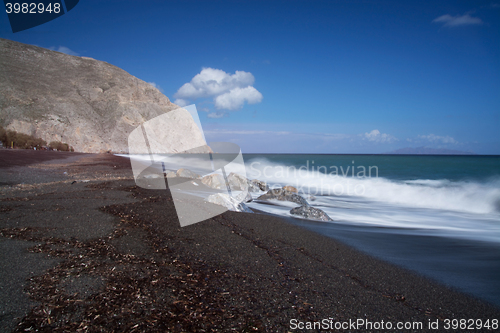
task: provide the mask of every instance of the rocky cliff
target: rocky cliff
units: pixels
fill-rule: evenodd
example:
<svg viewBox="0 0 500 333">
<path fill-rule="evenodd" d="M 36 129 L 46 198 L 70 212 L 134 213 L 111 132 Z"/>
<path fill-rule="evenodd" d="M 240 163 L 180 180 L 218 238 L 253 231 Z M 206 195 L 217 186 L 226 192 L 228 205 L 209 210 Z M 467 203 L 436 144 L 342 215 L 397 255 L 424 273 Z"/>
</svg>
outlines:
<svg viewBox="0 0 500 333">
<path fill-rule="evenodd" d="M 38 47 L 8 40 L 0 39 L 0 125 L 6 128 L 41 138 L 48 142 L 55 140 L 65 142 L 81 152 L 128 152 L 127 139 L 130 132 L 142 123 L 162 114 L 178 108 L 164 95 L 151 85 L 110 64 L 89 58 L 72 56 Z M 188 141 L 194 141 L 189 146 L 197 147 L 205 144 L 199 133 L 182 133 Z M 197 126 L 190 126 L 194 131 L 198 131 Z"/>
</svg>

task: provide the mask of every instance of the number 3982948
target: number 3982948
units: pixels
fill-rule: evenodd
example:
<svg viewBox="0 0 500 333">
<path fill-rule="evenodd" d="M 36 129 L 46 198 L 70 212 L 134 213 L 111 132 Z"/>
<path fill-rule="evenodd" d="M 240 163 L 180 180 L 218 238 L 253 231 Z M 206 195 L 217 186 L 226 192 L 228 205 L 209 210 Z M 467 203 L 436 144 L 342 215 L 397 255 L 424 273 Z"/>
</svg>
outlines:
<svg viewBox="0 0 500 333">
<path fill-rule="evenodd" d="M 54 13 L 60 13 L 61 9 L 61 3 L 50 3 L 46 6 L 42 3 L 6 3 L 6 10 L 7 14 L 14 13 L 19 14 L 17 13 L 30 14 L 37 14 L 37 13 L 41 14 L 45 12 Z"/>
</svg>

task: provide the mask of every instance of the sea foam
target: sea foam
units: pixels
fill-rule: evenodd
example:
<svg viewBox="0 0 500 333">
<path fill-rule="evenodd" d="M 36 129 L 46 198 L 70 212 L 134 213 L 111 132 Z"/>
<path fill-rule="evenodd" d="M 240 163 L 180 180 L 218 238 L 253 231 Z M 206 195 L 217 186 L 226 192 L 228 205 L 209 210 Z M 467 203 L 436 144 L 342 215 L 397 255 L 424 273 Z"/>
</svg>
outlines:
<svg viewBox="0 0 500 333">
<path fill-rule="evenodd" d="M 249 178 L 256 178 L 266 181 L 272 186 L 292 185 L 304 193 L 327 196 L 340 197 L 355 197 L 407 207 L 416 207 L 484 214 L 498 212 L 500 200 L 500 179 L 491 179 L 486 182 L 437 180 L 428 179 L 410 180 L 392 180 L 372 175 L 371 178 L 366 171 L 364 177 L 357 177 L 357 168 L 353 178 L 351 170 L 344 170 L 336 175 L 326 174 L 313 169 L 305 170 L 271 162 L 262 158 L 249 160 L 246 165 L 247 174 Z"/>
</svg>

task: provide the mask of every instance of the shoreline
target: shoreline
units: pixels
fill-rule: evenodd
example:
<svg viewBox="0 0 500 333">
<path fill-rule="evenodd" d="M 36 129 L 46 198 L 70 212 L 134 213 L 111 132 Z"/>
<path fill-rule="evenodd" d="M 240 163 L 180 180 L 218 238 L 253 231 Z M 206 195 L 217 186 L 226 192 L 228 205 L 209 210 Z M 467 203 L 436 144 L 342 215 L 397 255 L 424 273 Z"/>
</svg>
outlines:
<svg viewBox="0 0 500 333">
<path fill-rule="evenodd" d="M 493 263 L 500 262 L 500 246 L 494 243 L 451 238 L 440 235 L 431 235 L 403 233 L 398 229 L 384 228 L 373 226 L 357 226 L 339 223 L 334 226 L 326 225 L 312 221 L 303 221 L 291 218 L 288 222 L 339 241 L 365 254 L 407 270 L 456 291 L 491 304 L 496 307 L 500 307 L 498 280 L 499 267 Z"/>
<path fill-rule="evenodd" d="M 3 304 L 0 330 L 13 330 L 22 316 L 18 331 L 30 328 L 60 330 L 75 330 L 79 328 L 114 330 L 146 330 L 197 331 L 236 330 L 290 331 L 290 320 L 315 321 L 330 317 L 339 322 L 357 319 L 398 322 L 418 321 L 424 323 L 424 331 L 429 320 L 438 320 L 442 330 L 445 319 L 492 319 L 500 317 L 500 308 L 454 290 L 402 268 L 367 255 L 341 242 L 294 225 L 279 217 L 266 214 L 252 214 L 228 212 L 197 224 L 181 228 L 168 190 L 146 190 L 135 187 L 128 159 L 104 154 L 100 155 L 85 155 L 65 163 L 42 163 L 0 170 L 3 178 L 29 179 L 31 186 L 0 186 L 1 212 L 0 243 L 13 257 L 2 259 L 2 290 L 15 291 L 2 296 Z M 21 282 L 15 285 L 8 285 L 13 280 Z M 36 175 L 45 169 L 46 174 Z"/>
</svg>

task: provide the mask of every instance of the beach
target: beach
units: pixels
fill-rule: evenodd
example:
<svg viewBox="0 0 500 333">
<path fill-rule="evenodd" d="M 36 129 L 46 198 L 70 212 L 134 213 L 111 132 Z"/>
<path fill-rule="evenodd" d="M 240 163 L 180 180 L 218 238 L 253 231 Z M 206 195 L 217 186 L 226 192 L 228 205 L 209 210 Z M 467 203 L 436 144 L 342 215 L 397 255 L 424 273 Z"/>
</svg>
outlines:
<svg viewBox="0 0 500 333">
<path fill-rule="evenodd" d="M 202 222 L 181 228 L 169 190 L 149 190 L 136 187 L 128 159 L 110 154 L 86 154 L 0 150 L 0 228 L 2 255 L 0 261 L 1 306 L 0 331 L 94 332 L 99 331 L 161 332 L 252 331 L 273 332 L 308 331 L 383 331 L 388 332 L 467 331 L 473 319 L 473 331 L 488 331 L 474 326 L 500 319 L 500 308 L 464 294 L 410 271 L 367 255 L 341 242 L 290 223 L 286 219 L 268 214 L 227 212 Z M 453 329 L 453 320 L 467 320 L 465 329 Z"/>
</svg>

